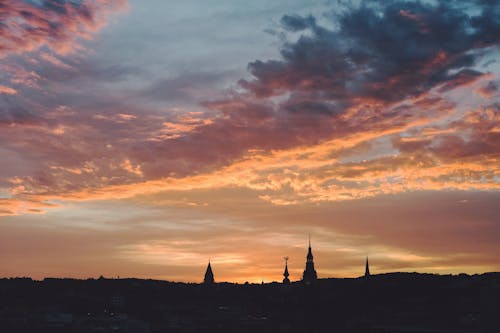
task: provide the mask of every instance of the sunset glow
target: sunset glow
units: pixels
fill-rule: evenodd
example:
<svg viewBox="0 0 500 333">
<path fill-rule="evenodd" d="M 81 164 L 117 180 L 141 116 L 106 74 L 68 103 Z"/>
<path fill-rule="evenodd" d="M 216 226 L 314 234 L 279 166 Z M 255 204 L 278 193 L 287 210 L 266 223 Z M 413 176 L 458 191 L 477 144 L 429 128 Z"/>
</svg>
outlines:
<svg viewBox="0 0 500 333">
<path fill-rule="evenodd" d="M 209 259 L 217 281 L 254 282 L 282 280 L 283 257 L 289 256 L 290 280 L 301 279 L 310 233 L 318 277 L 355 277 L 364 274 L 364 259 L 369 255 L 372 274 L 396 271 L 414 271 L 447 274 L 500 271 L 500 63 L 500 4 L 484 1 L 358 1 L 348 5 L 317 1 L 292 0 L 241 2 L 100 0 L 58 1 L 5 0 L 0 9 L 0 81 L 0 276 L 29 276 L 34 278 L 119 276 L 200 282 Z"/>
</svg>

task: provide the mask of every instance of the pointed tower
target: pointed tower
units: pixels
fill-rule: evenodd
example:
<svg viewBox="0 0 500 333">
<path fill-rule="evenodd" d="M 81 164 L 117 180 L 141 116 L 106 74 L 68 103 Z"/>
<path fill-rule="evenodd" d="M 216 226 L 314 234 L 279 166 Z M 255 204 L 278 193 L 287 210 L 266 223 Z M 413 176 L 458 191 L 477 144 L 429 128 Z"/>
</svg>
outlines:
<svg viewBox="0 0 500 333">
<path fill-rule="evenodd" d="M 210 261 L 209 261 L 204 278 L 204 282 L 203 283 L 208 285 L 210 284 L 214 284 L 214 276 L 211 267 Z"/>
<path fill-rule="evenodd" d="M 303 274 L 303 278 L 302 280 L 304 284 L 310 284 L 314 283 L 317 279 L 317 274 L 315 270 L 314 265 L 312 251 L 311 247 L 310 236 L 309 237 L 309 244 L 305 270 L 304 270 Z"/>
<path fill-rule="evenodd" d="M 368 257 L 366 257 L 365 273 L 364 277 L 367 278 L 371 277 L 370 276 L 369 265 Z"/>
<path fill-rule="evenodd" d="M 289 275 L 287 264 L 288 259 L 289 259 L 288 257 L 284 257 L 285 261 L 285 269 L 283 274 L 284 278 L 283 280 L 283 284 L 290 284 Z"/>
</svg>

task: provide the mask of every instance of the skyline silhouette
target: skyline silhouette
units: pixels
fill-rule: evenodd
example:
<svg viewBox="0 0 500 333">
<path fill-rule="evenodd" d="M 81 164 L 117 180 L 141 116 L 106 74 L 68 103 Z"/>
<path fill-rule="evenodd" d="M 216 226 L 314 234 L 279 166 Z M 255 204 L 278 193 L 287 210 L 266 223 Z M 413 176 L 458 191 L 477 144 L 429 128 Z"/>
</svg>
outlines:
<svg viewBox="0 0 500 333">
<path fill-rule="evenodd" d="M 294 279 L 294 277 L 289 273 L 288 266 L 289 256 L 282 257 L 285 261 L 285 265 L 283 273 L 283 278 L 281 283 L 285 285 L 298 282 L 307 285 L 315 284 L 318 279 L 323 279 L 325 280 L 339 278 L 333 275 L 330 276 L 326 275 L 318 276 L 314 264 L 314 257 L 312 253 L 311 239 L 309 233 L 308 240 L 308 244 L 305 267 L 301 275 Z M 208 285 L 213 285 L 217 283 L 234 283 L 238 284 L 237 282 L 225 280 L 216 281 L 214 272 L 212 266 L 211 260 L 208 260 L 208 263 L 201 284 Z M 364 274 L 360 274 L 350 277 L 340 277 L 350 279 L 363 278 L 366 280 L 370 279 L 373 273 L 370 271 L 369 260 L 369 256 L 365 256 Z M 378 275 L 391 274 L 398 274 L 402 273 L 417 274 L 417 272 L 411 272 L 395 271 L 393 272 L 383 272 Z M 100 275 L 98 279 L 120 279 L 120 276 L 108 276 Z M 260 284 L 269 283 L 275 283 L 279 280 L 267 280 L 261 279 Z M 164 281 L 180 283 L 192 283 L 192 282 L 172 280 L 168 278 Z M 457 276 L 468 275 L 462 272 L 457 274 Z M 483 272 L 484 274 L 499 273 L 499 272 Z M 31 278 L 29 277 L 9 277 L 11 278 Z M 48 276 L 41 280 L 53 278 L 53 277 Z M 135 278 L 133 277 L 121 277 L 125 279 Z M 10 278 L 0 276 L 0 279 Z M 422 272 L 420 274 L 428 274 L 430 273 Z M 259 283 L 254 278 L 254 283 Z M 248 284 L 248 280 L 243 283 Z M 86 277 L 91 279 L 93 277 Z"/>
<path fill-rule="evenodd" d="M 309 233 L 308 240 L 308 252 L 307 252 L 305 268 L 303 272 L 302 277 L 299 281 L 307 285 L 314 284 L 318 278 L 318 276 L 314 266 L 311 243 L 311 238 Z M 203 284 L 209 285 L 215 283 L 214 274 L 212 269 L 210 259 L 203 279 Z M 294 281 L 290 279 L 290 275 L 288 269 L 288 263 L 289 257 L 287 256 L 283 258 L 285 261 L 285 267 L 283 273 L 283 278 L 282 283 L 286 285 Z M 366 257 L 365 271 L 364 276 L 365 278 L 369 278 L 370 274 L 368 262 L 368 257 Z M 329 278 L 328 276 L 323 278 Z M 263 279 L 261 283 L 264 283 Z M 244 282 L 248 284 L 248 281 Z"/>
<path fill-rule="evenodd" d="M 300 282 L 306 285 L 314 284 L 319 279 L 344 278 L 357 278 L 362 277 L 366 279 L 370 278 L 372 274 L 369 264 L 369 256 L 365 255 L 364 270 L 364 274 L 360 268 L 358 273 L 351 276 L 346 276 L 339 272 L 339 274 L 323 274 L 319 277 L 314 264 L 314 257 L 312 252 L 311 235 L 308 233 L 308 244 L 305 265 L 305 269 L 294 268 L 295 275 L 290 274 L 288 263 L 290 256 L 283 257 L 285 264 L 284 270 L 282 274 L 283 278 L 281 282 L 284 284 L 289 284 L 295 282 Z M 260 276 L 255 276 L 249 275 L 247 279 L 243 281 L 233 281 L 226 279 L 222 279 L 217 282 L 212 268 L 212 261 L 210 258 L 205 270 L 203 279 L 201 283 L 207 285 L 211 285 L 217 283 L 249 283 L 250 280 L 254 283 L 276 283 L 280 279 L 265 279 Z M 196 283 L 199 279 L 194 279 L 190 281 L 186 281 L 173 279 L 168 276 L 159 280 L 184 283 Z M 417 271 L 383 271 L 378 274 L 397 273 L 417 273 Z M 11 278 L 32 278 L 26 275 L 24 276 L 0 276 L 0 279 Z M 107 277 L 111 279 L 115 278 L 120 279 L 120 276 L 116 274 L 108 274 Z M 135 278 L 141 274 L 138 271 L 136 275 L 123 277 L 125 279 Z M 53 276 L 44 276 L 38 280 L 43 280 L 49 278 L 58 278 Z M 489 272 L 479 272 L 473 273 L 474 275 L 486 273 L 495 273 L 494 270 Z M 432 274 L 432 272 L 421 271 L 420 274 Z M 456 275 L 468 275 L 464 272 L 457 272 Z M 99 274 L 99 278 L 106 278 L 104 274 Z M 60 276 L 59 278 L 73 278 L 70 276 Z M 83 279 L 92 279 L 92 276 L 87 276 Z M 448 273 L 442 275 L 451 275 Z"/>
</svg>

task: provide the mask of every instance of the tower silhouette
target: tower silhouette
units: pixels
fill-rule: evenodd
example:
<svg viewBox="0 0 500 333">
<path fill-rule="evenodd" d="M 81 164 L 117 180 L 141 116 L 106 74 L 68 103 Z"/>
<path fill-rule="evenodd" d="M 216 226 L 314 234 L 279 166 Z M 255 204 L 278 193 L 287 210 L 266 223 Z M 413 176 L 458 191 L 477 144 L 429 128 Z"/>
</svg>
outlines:
<svg viewBox="0 0 500 333">
<path fill-rule="evenodd" d="M 366 258 L 365 273 L 364 277 L 367 278 L 371 277 L 370 276 L 369 265 L 368 259 L 368 255 Z"/>
<path fill-rule="evenodd" d="M 204 284 L 215 284 L 214 277 L 211 267 L 210 260 L 209 262 L 205 273 L 204 280 Z"/>
<path fill-rule="evenodd" d="M 304 284 L 310 284 L 314 283 L 317 279 L 317 274 L 314 267 L 313 256 L 311 247 L 310 236 L 309 237 L 309 244 L 305 270 L 304 270 L 303 274 L 303 278 L 302 280 Z"/>
<path fill-rule="evenodd" d="M 289 275 L 287 264 L 288 259 L 289 259 L 288 257 L 284 257 L 285 261 L 285 269 L 283 274 L 284 278 L 283 280 L 283 284 L 290 284 Z"/>
</svg>

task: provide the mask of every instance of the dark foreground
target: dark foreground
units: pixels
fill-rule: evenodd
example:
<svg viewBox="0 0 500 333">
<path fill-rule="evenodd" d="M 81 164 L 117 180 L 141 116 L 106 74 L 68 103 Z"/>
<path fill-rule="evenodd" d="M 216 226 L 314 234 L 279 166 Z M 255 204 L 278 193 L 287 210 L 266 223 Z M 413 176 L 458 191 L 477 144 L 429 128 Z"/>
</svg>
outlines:
<svg viewBox="0 0 500 333">
<path fill-rule="evenodd" d="M 96 280 L 46 279 L 42 282 L 29 279 L 0 279 L 0 332 L 131 332 L 135 333 L 186 332 L 416 332 L 500 332 L 500 273 L 491 273 L 480 275 L 445 276 L 409 273 L 373 275 L 370 279 L 324 279 L 309 287 L 297 282 L 287 286 L 275 283 L 260 285 L 219 284 L 208 286 L 149 280 L 125 279 L 100 279 Z"/>
</svg>

